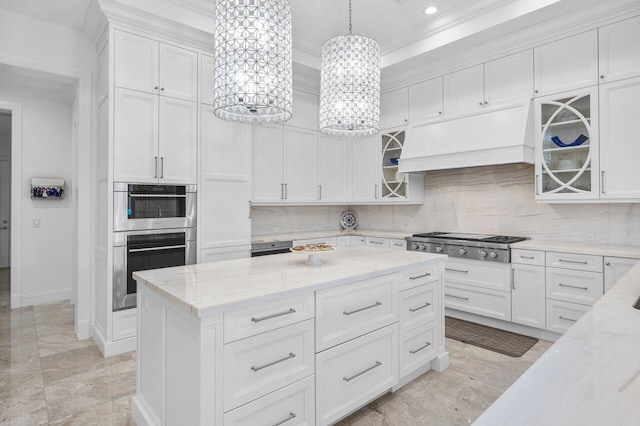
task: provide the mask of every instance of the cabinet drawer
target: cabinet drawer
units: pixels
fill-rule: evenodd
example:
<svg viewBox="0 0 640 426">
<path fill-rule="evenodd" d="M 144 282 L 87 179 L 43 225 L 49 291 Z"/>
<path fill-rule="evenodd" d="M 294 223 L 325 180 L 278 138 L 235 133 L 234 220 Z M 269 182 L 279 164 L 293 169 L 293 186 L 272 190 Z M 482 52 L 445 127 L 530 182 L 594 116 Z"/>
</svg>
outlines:
<svg viewBox="0 0 640 426">
<path fill-rule="evenodd" d="M 439 275 L 439 265 L 434 264 L 418 268 L 407 271 L 402 271 L 400 274 L 399 290 L 402 291 L 406 290 L 432 282 L 438 281 Z"/>
<path fill-rule="evenodd" d="M 350 245 L 353 246 L 364 246 L 365 244 L 365 237 L 359 236 L 350 236 Z"/>
<path fill-rule="evenodd" d="M 314 325 L 314 320 L 308 320 L 303 322 L 224 345 L 224 408 L 225 412 L 258 398 L 312 374 L 314 370 L 314 351 L 313 347 Z"/>
<path fill-rule="evenodd" d="M 553 267 L 585 271 L 598 272 L 603 272 L 603 257 L 601 256 L 588 255 L 554 252 L 546 252 L 546 267 Z"/>
<path fill-rule="evenodd" d="M 426 324 L 431 321 L 437 318 L 437 313 L 440 312 L 437 283 L 431 283 L 414 288 L 400 293 L 399 298 L 399 330 L 401 335 L 411 330 Z"/>
<path fill-rule="evenodd" d="M 408 333 L 400 336 L 399 351 L 399 373 L 400 379 L 415 370 L 424 366 L 436 357 L 439 344 L 438 339 L 438 320 L 411 331 Z"/>
<path fill-rule="evenodd" d="M 511 321 L 511 293 L 485 289 L 462 284 L 453 284 L 447 283 L 445 287 L 445 307 L 473 313 L 507 321 Z"/>
<path fill-rule="evenodd" d="M 351 243 L 351 238 L 353 237 L 346 235 L 348 236 L 340 236 L 336 237 L 336 246 L 349 246 Z"/>
<path fill-rule="evenodd" d="M 511 263 L 532 265 L 541 266 L 545 266 L 545 252 L 543 251 L 531 250 L 511 249 Z"/>
<path fill-rule="evenodd" d="M 224 426 L 252 426 L 260 424 L 269 425 L 296 425 L 311 426 L 315 425 L 315 383 L 314 376 L 310 376 L 250 403 L 224 414 Z"/>
<path fill-rule="evenodd" d="M 398 335 L 397 324 L 393 324 L 323 352 L 316 356 L 316 424 L 321 425 L 330 424 L 389 389 L 398 383 Z"/>
<path fill-rule="evenodd" d="M 314 293 L 306 296 L 274 301 L 261 304 L 224 313 L 224 342 L 228 343 L 285 326 L 306 320 L 314 317 L 315 306 L 314 305 Z"/>
<path fill-rule="evenodd" d="M 400 239 L 389 239 L 389 247 L 393 249 L 404 250 L 406 250 L 407 244 L 406 240 Z"/>
<path fill-rule="evenodd" d="M 365 246 L 368 246 L 382 248 L 389 248 L 389 239 L 385 238 L 365 237 Z"/>
<path fill-rule="evenodd" d="M 603 295 L 603 290 L 604 286 L 602 273 L 571 270 L 555 268 L 546 268 L 546 297 L 548 298 L 587 305 L 591 305 L 599 298 Z"/>
<path fill-rule="evenodd" d="M 311 239 L 297 240 L 292 242 L 293 246 L 313 244 L 324 244 L 331 245 L 335 247 L 337 244 L 337 237 L 325 237 L 321 238 L 315 238 Z"/>
<path fill-rule="evenodd" d="M 510 291 L 511 284 L 510 265 L 507 263 L 497 263 L 485 261 L 469 260 L 464 260 L 449 258 L 446 263 L 445 270 L 445 282 L 469 285 L 493 290 Z"/>
<path fill-rule="evenodd" d="M 398 274 L 391 274 L 385 276 L 349 284 L 335 288 L 318 291 L 316 295 L 316 352 L 318 352 L 377 329 L 397 321 L 397 302 L 398 294 L 397 290 Z"/>
<path fill-rule="evenodd" d="M 585 313 L 590 307 L 573 303 L 551 300 L 547 300 L 546 311 L 547 319 L 546 317 L 547 330 L 559 333 L 564 333 Z"/>
</svg>

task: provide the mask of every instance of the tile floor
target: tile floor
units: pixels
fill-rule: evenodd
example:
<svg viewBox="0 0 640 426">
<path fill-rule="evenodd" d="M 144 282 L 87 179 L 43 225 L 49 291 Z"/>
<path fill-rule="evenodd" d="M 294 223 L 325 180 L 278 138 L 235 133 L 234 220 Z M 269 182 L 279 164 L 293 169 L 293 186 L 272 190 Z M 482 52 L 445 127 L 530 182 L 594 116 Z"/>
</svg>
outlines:
<svg viewBox="0 0 640 426">
<path fill-rule="evenodd" d="M 130 415 L 130 399 L 135 390 L 135 352 L 104 359 L 92 340 L 77 341 L 74 334 L 73 307 L 68 301 L 9 310 L 9 274 L 7 269 L 0 269 L 0 425 L 134 425 Z M 521 358 L 513 358 L 452 340 L 447 338 L 446 344 L 450 355 L 450 367 L 442 373 L 429 372 L 394 394 L 387 394 L 340 422 L 341 426 L 351 425 L 366 426 L 466 425 L 471 423 L 541 355 L 552 343 L 541 341 Z"/>
</svg>

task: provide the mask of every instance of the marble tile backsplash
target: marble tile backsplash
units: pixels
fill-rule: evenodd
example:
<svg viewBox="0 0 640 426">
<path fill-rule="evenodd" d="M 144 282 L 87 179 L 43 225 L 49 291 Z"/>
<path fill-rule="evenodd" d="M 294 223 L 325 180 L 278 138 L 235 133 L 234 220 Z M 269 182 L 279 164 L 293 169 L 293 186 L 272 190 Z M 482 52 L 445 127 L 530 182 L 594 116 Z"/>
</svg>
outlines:
<svg viewBox="0 0 640 426">
<path fill-rule="evenodd" d="M 425 173 L 425 200 L 422 205 L 404 206 L 351 206 L 359 218 L 360 228 L 367 229 L 408 232 L 448 231 L 528 236 L 532 238 L 573 241 L 585 241 L 586 233 L 598 235 L 601 243 L 640 245 L 640 204 L 623 203 L 581 204 L 559 204 L 537 203 L 534 196 L 534 169 L 532 165 L 516 164 L 429 172 Z M 318 206 L 314 207 L 258 207 L 253 209 L 253 229 L 254 235 L 329 229 L 339 229 L 339 216 L 346 206 Z"/>
</svg>

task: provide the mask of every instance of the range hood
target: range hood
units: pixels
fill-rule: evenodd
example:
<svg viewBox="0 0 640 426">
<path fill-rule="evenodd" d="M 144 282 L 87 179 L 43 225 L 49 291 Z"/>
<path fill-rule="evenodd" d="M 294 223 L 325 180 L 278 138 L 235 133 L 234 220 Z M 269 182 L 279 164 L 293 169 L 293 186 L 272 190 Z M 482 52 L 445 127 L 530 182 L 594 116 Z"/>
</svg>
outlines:
<svg viewBox="0 0 640 426">
<path fill-rule="evenodd" d="M 534 163 L 533 124 L 533 114 L 532 101 L 528 100 L 518 105 L 494 109 L 459 118 L 447 119 L 411 127 L 407 133 L 407 139 L 399 160 L 399 172 L 415 172 L 516 163 Z"/>
</svg>

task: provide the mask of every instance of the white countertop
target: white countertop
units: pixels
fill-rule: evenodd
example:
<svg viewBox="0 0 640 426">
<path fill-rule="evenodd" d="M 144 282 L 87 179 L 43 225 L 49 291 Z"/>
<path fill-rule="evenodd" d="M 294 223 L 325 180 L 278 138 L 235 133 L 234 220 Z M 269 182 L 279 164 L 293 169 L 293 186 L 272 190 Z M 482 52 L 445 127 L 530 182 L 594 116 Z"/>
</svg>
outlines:
<svg viewBox="0 0 640 426">
<path fill-rule="evenodd" d="M 404 232 L 369 230 L 357 229 L 353 231 L 337 230 L 316 231 L 263 235 L 258 235 L 252 236 L 252 244 L 299 240 L 315 238 L 346 236 L 359 236 L 385 238 L 402 239 L 413 234 Z"/>
<path fill-rule="evenodd" d="M 640 425 L 640 311 L 631 307 L 640 295 L 640 263 L 636 265 L 619 281 L 477 420 L 475 425 L 599 425 Z"/>
<path fill-rule="evenodd" d="M 601 244 L 584 242 L 573 242 L 546 240 L 527 240 L 511 244 L 511 248 L 516 249 L 525 249 L 549 251 L 574 253 L 580 254 L 634 258 L 640 259 L 640 246 L 618 245 Z"/>
<path fill-rule="evenodd" d="M 132 275 L 141 284 L 146 286 L 168 298 L 186 310 L 197 316 L 220 312 L 274 299 L 308 293 L 317 290 L 434 263 L 446 259 L 443 255 L 366 247 L 348 247 L 338 247 L 335 251 L 321 253 L 320 258 L 323 263 L 319 266 L 308 266 L 304 262 L 308 256 L 297 253 L 289 253 L 235 260 L 207 263 L 137 272 Z"/>
</svg>

